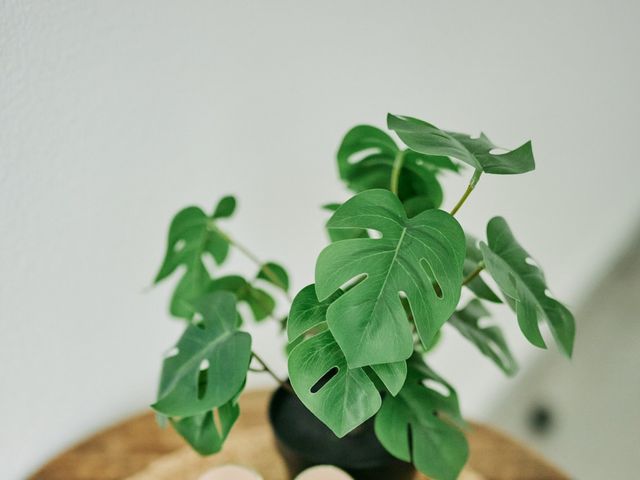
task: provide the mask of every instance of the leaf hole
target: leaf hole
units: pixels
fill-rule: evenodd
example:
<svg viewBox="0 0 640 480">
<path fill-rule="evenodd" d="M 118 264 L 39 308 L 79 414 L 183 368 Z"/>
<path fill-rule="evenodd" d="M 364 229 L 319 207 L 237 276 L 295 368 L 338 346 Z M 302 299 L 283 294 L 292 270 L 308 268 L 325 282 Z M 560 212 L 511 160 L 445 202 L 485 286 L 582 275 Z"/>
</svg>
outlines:
<svg viewBox="0 0 640 480">
<path fill-rule="evenodd" d="M 539 268 L 539 266 L 535 260 L 531 257 L 527 257 L 525 260 L 525 263 L 533 267 Z"/>
<path fill-rule="evenodd" d="M 434 291 L 436 295 L 439 299 L 442 299 L 443 297 L 443 293 L 442 289 L 440 285 L 437 281 L 434 280 L 432 284 Z"/>
<path fill-rule="evenodd" d="M 373 229 L 366 229 L 368 234 L 370 238 L 375 239 L 381 239 L 383 236 L 381 232 L 377 230 Z"/>
<path fill-rule="evenodd" d="M 197 312 L 193 315 L 192 322 L 192 324 L 199 328 L 204 330 L 205 326 L 204 325 L 204 319 L 201 313 Z"/>
<path fill-rule="evenodd" d="M 174 245 L 174 250 L 175 252 L 179 252 L 183 250 L 184 249 L 186 245 L 186 241 L 183 239 L 179 239 Z"/>
<path fill-rule="evenodd" d="M 354 153 L 348 157 L 347 162 L 352 165 L 357 163 L 370 156 L 382 153 L 381 152 L 381 149 L 376 147 L 371 147 Z"/>
<path fill-rule="evenodd" d="M 202 370 L 206 370 L 209 368 L 210 364 L 208 360 L 209 359 L 203 359 L 200 364 L 199 370 L 200 368 L 201 372 Z"/>
<path fill-rule="evenodd" d="M 544 293 L 547 298 L 555 300 L 555 298 L 551 291 L 547 288 L 548 289 L 545 289 Z"/>
<path fill-rule="evenodd" d="M 208 368 L 199 370 L 197 384 L 197 396 L 198 400 L 202 399 L 206 392 L 208 384 Z"/>
<path fill-rule="evenodd" d="M 314 394 L 321 390 L 328 382 L 338 374 L 339 370 L 338 366 L 334 366 L 327 372 L 311 387 L 310 392 Z"/>
<path fill-rule="evenodd" d="M 495 147 L 490 150 L 489 153 L 493 155 L 501 155 L 509 152 L 509 150 L 504 148 L 499 147 Z"/>
<path fill-rule="evenodd" d="M 427 388 L 438 393 L 443 396 L 448 397 L 450 393 L 449 389 L 443 384 L 439 382 L 430 379 L 426 379 L 422 381 L 422 385 Z"/>
<path fill-rule="evenodd" d="M 340 290 L 344 291 L 343 292 L 348 290 L 354 287 L 361 282 L 367 278 L 367 274 L 361 274 L 349 280 L 342 285 L 340 286 Z"/>
<path fill-rule="evenodd" d="M 164 358 L 166 359 L 174 357 L 178 355 L 179 353 L 179 349 L 176 347 L 174 347 L 170 349 L 164 354 Z"/>
<path fill-rule="evenodd" d="M 217 408 L 213 410 L 213 420 L 214 426 L 216 429 L 219 435 L 222 436 L 222 431 L 223 433 L 222 426 L 222 422 L 220 416 L 219 409 Z"/>
</svg>

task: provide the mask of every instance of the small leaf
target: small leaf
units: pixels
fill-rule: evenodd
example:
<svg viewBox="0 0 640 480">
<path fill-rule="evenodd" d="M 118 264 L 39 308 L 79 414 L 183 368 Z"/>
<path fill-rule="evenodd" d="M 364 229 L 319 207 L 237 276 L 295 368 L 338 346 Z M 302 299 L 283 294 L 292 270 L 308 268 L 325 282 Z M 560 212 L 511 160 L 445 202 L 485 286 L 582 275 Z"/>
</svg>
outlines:
<svg viewBox="0 0 640 480">
<path fill-rule="evenodd" d="M 151 407 L 166 416 L 190 416 L 203 413 L 226 403 L 236 395 L 245 381 L 251 355 L 251 338 L 249 334 L 237 330 L 237 316 L 235 298 L 230 292 L 218 292 L 204 296 L 197 304 L 196 309 L 202 316 L 202 322 L 188 326 L 176 346 L 178 354 L 164 359 L 158 401 Z"/>
<path fill-rule="evenodd" d="M 383 238 L 375 239 L 371 238 L 344 240 L 332 243 L 321 252 L 316 264 L 316 291 L 320 300 L 325 300 L 345 284 L 365 276 L 363 280 L 331 304 L 327 313 L 328 325 L 345 355 L 351 368 L 406 360 L 413 352 L 412 330 L 401 301 L 401 293 L 407 297 L 419 335 L 424 345 L 429 345 L 439 329 L 453 313 L 459 298 L 465 252 L 464 233 L 455 219 L 449 214 L 439 210 L 428 210 L 409 220 L 400 202 L 390 191 L 377 189 L 360 193 L 349 200 L 335 212 L 328 225 L 331 230 L 362 228 L 378 230 Z"/>
<path fill-rule="evenodd" d="M 465 232 L 466 242 L 466 254 L 463 271 L 465 277 L 469 275 L 477 268 L 479 263 L 484 260 L 482 253 L 478 247 L 478 240 Z M 478 274 L 474 279 L 467 283 L 466 287 L 472 291 L 477 297 L 495 303 L 502 303 L 500 299 Z"/>
<path fill-rule="evenodd" d="M 505 340 L 499 327 L 495 326 L 481 327 L 479 324 L 480 319 L 485 318 L 491 315 L 478 299 L 473 299 L 465 308 L 459 311 L 455 312 L 449 322 L 453 326 L 466 338 L 472 342 L 480 351 L 483 354 L 491 359 L 508 375 L 512 376 L 517 372 L 518 368 L 517 364 Z"/>
<path fill-rule="evenodd" d="M 572 314 L 563 304 L 547 295 L 547 287 L 543 272 L 530 260 L 530 256 L 515 239 L 505 220 L 501 217 L 494 217 L 487 226 L 488 245 L 481 242 L 480 246 L 487 269 L 509 301 L 509 305 L 515 310 L 519 325 L 526 338 L 535 346 L 547 348 L 540 331 L 539 322 L 546 321 L 559 347 L 567 356 L 571 357 L 575 333 L 575 321 Z"/>
<path fill-rule="evenodd" d="M 232 400 L 217 408 L 220 425 L 218 428 L 214 419 L 214 413 L 211 411 L 193 416 L 171 419 L 171 424 L 175 429 L 189 444 L 193 449 L 201 455 L 208 455 L 216 453 L 220 451 L 232 427 L 239 415 L 239 407 L 236 401 Z"/>
<path fill-rule="evenodd" d="M 397 397 L 386 396 L 375 420 L 375 432 L 382 445 L 393 455 L 402 460 L 414 463 L 417 469 L 435 480 L 456 480 L 468 457 L 468 446 L 464 435 L 451 421 L 460 420 L 457 396 L 452 387 L 425 365 L 419 366 L 414 359 L 410 362 L 407 381 Z M 427 386 L 427 382 L 436 382 L 449 393 L 445 395 Z"/>
<path fill-rule="evenodd" d="M 492 153 L 497 147 L 482 133 L 479 138 L 473 138 L 465 134 L 443 131 L 433 125 L 421 120 L 406 116 L 398 116 L 389 114 L 387 118 L 388 128 L 395 131 L 403 142 L 413 150 L 426 155 L 439 155 L 457 159 L 466 163 L 478 170 L 491 174 L 519 174 L 534 170 L 535 166 L 531 142 L 527 142 L 514 150 L 499 154 Z"/>
<path fill-rule="evenodd" d="M 236 208 L 237 203 L 235 197 L 231 196 L 224 196 L 219 202 L 216 207 L 212 217 L 213 219 L 222 218 L 226 218 L 232 216 Z"/>
<path fill-rule="evenodd" d="M 262 266 L 257 276 L 257 278 L 264 280 L 271 283 L 286 292 L 289 290 L 289 277 L 285 269 L 279 264 L 272 262 L 268 262 Z"/>
<path fill-rule="evenodd" d="M 207 292 L 226 291 L 233 293 L 235 295 L 238 302 L 245 302 L 249 307 L 256 321 L 260 321 L 270 316 L 274 311 L 276 304 L 274 299 L 268 293 L 261 289 L 255 287 L 239 275 L 228 275 L 212 280 L 209 284 L 206 290 Z"/>
</svg>

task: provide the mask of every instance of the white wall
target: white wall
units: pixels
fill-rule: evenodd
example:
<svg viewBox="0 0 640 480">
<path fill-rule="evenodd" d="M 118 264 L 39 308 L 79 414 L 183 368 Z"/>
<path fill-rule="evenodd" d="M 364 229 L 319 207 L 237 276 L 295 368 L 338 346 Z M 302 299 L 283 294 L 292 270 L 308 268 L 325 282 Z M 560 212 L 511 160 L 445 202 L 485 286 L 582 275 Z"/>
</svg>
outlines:
<svg viewBox="0 0 640 480">
<path fill-rule="evenodd" d="M 637 124 L 640 111 L 640 46 L 636 23 L 640 9 L 636 2 L 372 2 L 264 2 L 72 1 L 3 0 L 0 9 L 0 251 L 0 477 L 17 479 L 75 440 L 152 402 L 161 352 L 175 340 L 181 326 L 165 314 L 170 284 L 144 295 L 161 259 L 168 220 L 177 209 L 192 202 L 211 208 L 219 196 L 233 191 L 242 201 L 238 216 L 228 228 L 264 258 L 280 259 L 291 268 L 296 288 L 311 282 L 316 253 L 324 246 L 322 203 L 346 198 L 336 175 L 333 155 L 342 134 L 356 122 L 383 124 L 386 111 L 419 116 L 447 128 L 475 132 L 482 128 L 499 143 L 509 147 L 533 137 L 539 171 L 519 178 L 486 177 L 458 218 L 478 234 L 492 214 L 504 214 L 546 270 L 556 294 L 574 304 L 626 235 L 639 210 Z M 437 354 L 437 365 L 460 388 L 466 412 L 481 417 L 506 383 L 491 365 L 452 335 Z M 264 326 L 255 347 L 285 372 L 271 326 Z M 448 206 L 464 187 L 464 180 L 452 179 Z M 520 340 L 515 343 L 520 359 L 530 358 L 533 350 Z M 513 338 L 520 338 L 509 315 L 501 315 Z"/>
</svg>

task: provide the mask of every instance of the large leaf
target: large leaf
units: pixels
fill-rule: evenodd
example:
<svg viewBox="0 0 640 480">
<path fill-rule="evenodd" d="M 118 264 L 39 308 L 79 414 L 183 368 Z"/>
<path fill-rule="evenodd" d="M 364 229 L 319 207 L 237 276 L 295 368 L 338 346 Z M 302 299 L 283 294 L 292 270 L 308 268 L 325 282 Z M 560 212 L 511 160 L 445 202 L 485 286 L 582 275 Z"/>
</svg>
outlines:
<svg viewBox="0 0 640 480">
<path fill-rule="evenodd" d="M 453 312 L 460 296 L 465 247 L 464 233 L 458 223 L 451 215 L 439 210 L 428 210 L 409 220 L 397 197 L 387 190 L 376 189 L 363 192 L 350 199 L 335 212 L 328 225 L 331 230 L 361 228 L 372 229 L 381 233 L 383 237 L 345 240 L 332 243 L 321 252 L 316 265 L 316 292 L 322 302 L 348 282 L 364 276 L 364 279 L 331 304 L 327 312 L 328 325 L 346 357 L 350 368 L 406 360 L 413 352 L 412 329 L 402 304 L 401 297 L 406 295 L 419 336 L 426 347 L 430 345 L 436 333 Z"/>
<path fill-rule="evenodd" d="M 509 303 L 516 312 L 519 325 L 526 338 L 533 344 L 542 348 L 547 347 L 540 331 L 540 321 L 546 321 L 560 348 L 567 356 L 571 356 L 575 334 L 575 322 L 572 314 L 564 305 L 547 294 L 548 290 L 543 273 L 528 254 L 516 240 L 503 217 L 494 217 L 487 226 L 488 245 L 482 242 L 480 246 L 487 269 L 509 301 Z"/>
<path fill-rule="evenodd" d="M 369 377 L 364 368 L 349 369 L 342 351 L 335 341 L 330 331 L 326 330 L 326 314 L 329 304 L 343 293 L 338 291 L 329 299 L 322 302 L 318 301 L 313 284 L 300 291 L 294 299 L 288 321 L 288 339 L 295 347 L 290 351 L 288 365 L 292 386 L 303 403 L 339 437 L 345 435 L 376 413 L 382 403 L 375 382 L 375 377 Z M 404 383 L 406 376 L 406 361 L 388 365 L 376 365 L 371 368 L 393 396 L 397 394 Z"/>
<path fill-rule="evenodd" d="M 172 274 L 179 266 L 184 266 L 184 273 L 175 290 L 171 301 L 170 310 L 172 315 L 188 319 L 193 316 L 193 301 L 199 297 L 205 290 L 210 278 L 204 262 L 204 256 L 211 256 L 217 264 L 221 264 L 227 257 L 229 249 L 229 242 L 215 227 L 214 221 L 218 218 L 228 217 L 233 213 L 235 206 L 235 199 L 231 197 L 225 197 L 220 201 L 213 214 L 209 217 L 198 207 L 188 207 L 182 210 L 173 218 L 169 231 L 165 256 L 162 265 L 153 283 L 158 283 Z"/>
<path fill-rule="evenodd" d="M 465 278 L 473 272 L 483 260 L 483 256 L 478 246 L 478 240 L 465 232 L 466 240 L 466 254 L 463 271 Z M 500 299 L 486 283 L 479 274 L 468 283 L 466 285 L 477 297 L 496 303 L 501 303 Z"/>
<path fill-rule="evenodd" d="M 202 320 L 196 324 L 189 325 L 175 347 L 178 353 L 165 359 L 161 377 L 158 400 L 152 407 L 157 411 L 167 416 L 190 416 L 202 413 L 225 404 L 237 394 L 245 380 L 251 356 L 251 338 L 249 334 L 237 330 L 237 314 L 234 294 L 222 291 L 206 295 L 197 304 L 197 310 L 202 316 Z"/>
<path fill-rule="evenodd" d="M 407 381 L 397 397 L 386 396 L 375 420 L 375 432 L 382 445 L 393 455 L 402 460 L 414 463 L 417 469 L 435 480 L 453 480 L 457 478 L 468 457 L 468 447 L 464 434 L 456 425 L 462 423 L 456 394 L 452 387 L 420 361 L 412 360 L 409 364 L 409 371 Z M 445 389 L 445 395 L 432 387 L 433 383 L 438 384 L 438 389 Z"/>
<path fill-rule="evenodd" d="M 356 192 L 377 188 L 389 189 L 393 165 L 398 159 L 402 161 L 398 184 L 398 196 L 413 214 L 418 213 L 418 206 L 423 207 L 419 211 L 429 208 L 436 208 L 441 205 L 443 196 L 441 186 L 435 175 L 443 169 L 457 171 L 457 166 L 446 157 L 431 156 L 409 151 L 401 151 L 391 137 L 378 128 L 367 125 L 359 125 L 350 130 L 345 136 L 339 149 L 337 157 L 340 176 L 347 184 L 350 189 Z"/>
<path fill-rule="evenodd" d="M 232 427 L 239 415 L 240 411 L 236 400 L 233 399 L 217 408 L 217 416 L 219 420 L 219 425 L 216 425 L 213 411 L 208 411 L 205 413 L 192 416 L 172 419 L 170 420 L 172 425 L 175 429 L 191 446 L 195 451 L 202 455 L 209 455 L 220 451 Z"/>
<path fill-rule="evenodd" d="M 465 134 L 444 131 L 429 123 L 412 117 L 389 114 L 387 118 L 388 127 L 396 132 L 402 141 L 411 149 L 426 155 L 439 155 L 457 159 L 470 165 L 476 170 L 492 174 L 521 174 L 532 170 L 536 167 L 530 141 L 515 149 L 504 153 L 492 153 L 497 147 L 483 133 L 477 139 Z"/>
<path fill-rule="evenodd" d="M 481 353 L 493 360 L 507 375 L 513 375 L 517 372 L 518 368 L 517 364 L 509 348 L 499 327 L 494 325 L 486 326 L 480 326 L 480 320 L 491 315 L 478 299 L 472 299 L 464 309 L 455 312 L 449 321 L 463 336 L 469 340 L 479 349 Z"/>
</svg>

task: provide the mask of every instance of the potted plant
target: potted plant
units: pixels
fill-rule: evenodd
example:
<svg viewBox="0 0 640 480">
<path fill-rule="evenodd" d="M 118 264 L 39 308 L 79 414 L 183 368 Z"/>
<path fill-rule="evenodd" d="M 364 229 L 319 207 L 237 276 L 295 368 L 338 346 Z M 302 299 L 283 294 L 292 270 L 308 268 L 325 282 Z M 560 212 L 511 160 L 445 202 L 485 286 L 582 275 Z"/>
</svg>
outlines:
<svg viewBox="0 0 640 480">
<path fill-rule="evenodd" d="M 242 329 L 249 320 L 238 313 L 238 303 L 258 323 L 274 315 L 278 290 L 288 299 L 289 277 L 284 268 L 275 262 L 263 262 L 224 230 L 224 222 L 235 212 L 236 200 L 225 196 L 210 215 L 195 206 L 179 211 L 170 225 L 166 255 L 155 282 L 164 280 L 180 268 L 181 276 L 171 298 L 170 313 L 186 321 L 184 333 L 164 360 L 155 411 L 175 428 L 196 451 L 204 455 L 218 452 L 239 414 L 238 399 L 249 371 L 265 371 L 282 384 L 271 400 L 270 417 L 280 451 L 287 461 L 292 477 L 303 468 L 314 464 L 334 464 L 350 472 L 356 479 L 412 477 L 416 469 L 435 479 L 456 479 L 469 454 L 455 388 L 427 365 L 428 352 L 438 340 L 444 325 L 455 328 L 508 375 L 516 373 L 517 365 L 498 326 L 479 321 L 489 315 L 484 302 L 504 303 L 513 310 L 522 333 L 535 347 L 547 347 L 539 326 L 545 322 L 563 354 L 571 356 L 576 326 L 571 312 L 550 294 L 542 271 L 515 238 L 503 217 L 495 217 L 487 224 L 486 239 L 479 241 L 464 230 L 454 217 L 484 174 L 521 174 L 533 170 L 535 165 L 530 141 L 511 151 L 498 149 L 483 133 L 478 137 L 442 130 L 429 123 L 411 117 L 388 115 L 386 124 L 406 146 L 400 146 L 387 132 L 372 126 L 358 125 L 345 135 L 337 155 L 339 176 L 355 194 L 344 203 L 325 206 L 332 214 L 326 225 L 331 242 L 316 260 L 315 282 L 295 294 L 287 318 L 277 319 L 286 330 L 289 382 L 280 381 L 251 346 L 251 336 Z M 449 212 L 442 210 L 443 193 L 439 178 L 445 172 L 457 173 L 470 168 L 471 180 L 460 199 Z M 255 274 L 249 276 L 215 274 L 215 267 L 224 263 L 231 248 L 239 251 L 256 264 Z M 481 272 L 493 278 L 494 288 L 484 281 Z M 459 306 L 463 289 L 471 299 Z"/>
</svg>

